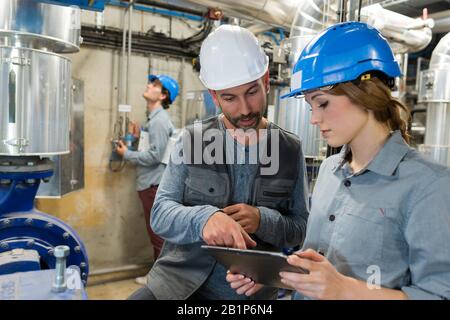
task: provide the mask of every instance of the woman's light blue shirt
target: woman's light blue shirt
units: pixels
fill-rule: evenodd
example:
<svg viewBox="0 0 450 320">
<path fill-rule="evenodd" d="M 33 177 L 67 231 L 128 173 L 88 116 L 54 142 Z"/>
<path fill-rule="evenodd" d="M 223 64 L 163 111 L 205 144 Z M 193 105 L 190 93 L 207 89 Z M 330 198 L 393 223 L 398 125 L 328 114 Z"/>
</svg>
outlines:
<svg viewBox="0 0 450 320">
<path fill-rule="evenodd" d="M 353 174 L 345 158 L 348 149 L 345 145 L 341 153 L 330 157 L 322 163 L 312 199 L 312 205 L 303 249 L 312 248 L 324 254 L 340 273 L 368 282 L 367 284 L 402 290 L 410 299 L 431 299 L 450 298 L 450 169 L 425 159 L 421 154 L 407 145 L 399 131 L 395 131 L 377 155 L 365 169 Z"/>
</svg>

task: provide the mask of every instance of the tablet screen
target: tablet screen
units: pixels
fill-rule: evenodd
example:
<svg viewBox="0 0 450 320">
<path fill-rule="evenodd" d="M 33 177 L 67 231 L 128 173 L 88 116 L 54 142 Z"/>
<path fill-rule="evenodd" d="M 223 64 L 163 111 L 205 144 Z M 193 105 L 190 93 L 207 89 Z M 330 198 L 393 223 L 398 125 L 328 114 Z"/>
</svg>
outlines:
<svg viewBox="0 0 450 320">
<path fill-rule="evenodd" d="M 282 253 L 254 250 L 249 250 L 204 245 L 201 247 L 210 254 L 220 263 L 233 273 L 239 273 L 251 278 L 255 282 L 274 287 L 292 289 L 288 286 L 282 283 L 278 272 L 284 271 L 302 273 L 307 273 L 309 272 L 301 268 L 290 265 L 287 261 L 287 256 Z"/>
</svg>

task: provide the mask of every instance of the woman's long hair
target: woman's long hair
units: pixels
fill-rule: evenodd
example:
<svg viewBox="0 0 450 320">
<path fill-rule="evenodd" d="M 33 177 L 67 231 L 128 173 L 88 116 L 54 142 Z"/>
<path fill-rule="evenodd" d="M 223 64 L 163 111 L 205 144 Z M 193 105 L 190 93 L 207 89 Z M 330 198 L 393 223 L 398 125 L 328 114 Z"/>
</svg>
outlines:
<svg viewBox="0 0 450 320">
<path fill-rule="evenodd" d="M 349 82 L 341 83 L 329 91 L 330 94 L 337 95 L 345 95 L 355 104 L 363 107 L 368 110 L 372 111 L 376 120 L 386 125 L 390 131 L 400 130 L 403 138 L 409 144 L 410 136 L 407 131 L 408 126 L 407 122 L 410 116 L 409 109 L 403 104 L 391 95 L 391 91 L 389 88 L 383 81 L 376 77 L 372 77 L 371 79 L 360 81 L 359 85 Z M 404 115 L 402 119 L 402 111 Z"/>
</svg>

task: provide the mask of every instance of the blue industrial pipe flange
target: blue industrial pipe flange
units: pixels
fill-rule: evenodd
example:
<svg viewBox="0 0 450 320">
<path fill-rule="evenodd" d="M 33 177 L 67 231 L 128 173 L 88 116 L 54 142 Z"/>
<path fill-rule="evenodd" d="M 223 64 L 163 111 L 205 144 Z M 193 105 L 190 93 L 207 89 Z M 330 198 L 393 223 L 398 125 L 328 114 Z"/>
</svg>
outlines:
<svg viewBox="0 0 450 320">
<path fill-rule="evenodd" d="M 20 252 L 16 249 L 22 249 L 26 252 L 36 251 L 40 260 L 38 265 L 34 259 L 24 257 L 24 261 L 14 261 L 13 257 L 18 255 L 9 255 L 12 259 L 2 259 L 0 265 L 0 274 L 10 273 L 12 269 L 16 272 L 37 270 L 37 267 L 44 269 L 51 269 L 55 268 L 54 247 L 61 245 L 67 245 L 70 249 L 70 253 L 67 259 L 67 265 L 74 265 L 80 267 L 82 283 L 87 284 L 89 269 L 87 252 L 81 240 L 70 226 L 57 218 L 34 209 L 34 201 L 41 179 L 48 179 L 53 173 L 52 164 L 50 160 L 37 157 L 2 157 L 0 163 L 0 255 L 9 252 Z"/>
</svg>

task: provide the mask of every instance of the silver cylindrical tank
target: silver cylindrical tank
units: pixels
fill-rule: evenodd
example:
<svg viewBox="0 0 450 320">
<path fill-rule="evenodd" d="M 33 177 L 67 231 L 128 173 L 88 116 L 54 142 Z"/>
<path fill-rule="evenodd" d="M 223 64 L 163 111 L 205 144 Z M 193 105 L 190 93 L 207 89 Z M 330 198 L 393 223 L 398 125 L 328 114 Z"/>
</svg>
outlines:
<svg viewBox="0 0 450 320">
<path fill-rule="evenodd" d="M 420 146 L 420 150 L 436 161 L 445 165 L 450 166 L 450 107 L 449 103 L 443 102 L 437 102 L 435 103 L 429 103 L 427 107 L 427 116 L 425 136 L 425 142 L 423 146 Z"/>
<path fill-rule="evenodd" d="M 310 108 L 304 98 L 295 98 L 279 99 L 283 95 L 289 93 L 289 87 L 278 89 L 276 98 L 276 106 L 274 119 L 276 124 L 285 129 L 294 133 L 299 136 L 302 141 L 303 154 L 307 157 L 317 158 L 322 156 L 322 146 L 319 128 L 310 124 L 311 116 Z M 284 43 L 285 48 L 289 53 L 289 59 L 290 67 L 293 68 L 301 52 L 308 42 L 312 39 L 313 35 L 309 35 L 307 36 L 300 36 L 287 39 Z"/>
<path fill-rule="evenodd" d="M 0 3 L 0 46 L 5 46 L 24 47 L 60 53 L 78 52 L 81 41 L 80 12 L 78 7 L 73 6 L 69 7 L 57 5 L 52 5 L 40 2 L 28 0 L 2 0 Z"/>
<path fill-rule="evenodd" d="M 0 6 L 0 155 L 22 156 L 33 155 L 47 155 L 64 154 L 69 152 L 69 131 L 71 96 L 71 61 L 67 58 L 58 54 L 78 51 L 80 42 L 80 10 L 76 7 L 67 7 L 26 0 L 1 0 Z"/>
<path fill-rule="evenodd" d="M 302 149 L 305 157 L 312 158 L 319 158 L 324 155 L 323 145 L 319 129 L 310 123 L 311 117 L 311 113 L 310 108 L 304 98 L 297 99 L 293 98 L 289 98 L 285 99 L 280 99 L 278 107 L 275 114 L 275 122 L 281 127 L 299 136 L 302 142 Z M 289 88 L 284 88 L 279 91 L 280 96 L 289 93 Z"/>
<path fill-rule="evenodd" d="M 61 154 L 69 152 L 69 136 L 71 68 L 70 60 L 57 54 L 22 48 L 0 47 L 0 95 L 1 99 L 0 116 L 0 155 L 42 155 Z"/>
<path fill-rule="evenodd" d="M 450 166 L 450 33 L 443 37 L 434 50 L 430 62 L 430 69 L 425 71 L 421 72 L 420 77 L 418 102 L 427 103 L 427 115 L 424 145 L 419 146 L 419 150 L 433 159 L 445 165 Z"/>
<path fill-rule="evenodd" d="M 276 92 L 276 104 L 274 120 L 281 127 L 298 135 L 302 141 L 302 146 L 305 157 L 314 158 L 322 158 L 324 154 L 323 150 L 326 145 L 320 135 L 320 131 L 317 127 L 310 124 L 311 115 L 310 108 L 304 98 L 297 99 L 293 98 L 279 99 L 283 95 L 290 92 L 290 88 L 279 88 Z M 297 4 L 295 17 L 291 26 L 290 38 L 285 40 L 283 44 L 284 49 L 289 53 L 288 63 L 291 70 L 294 68 L 300 54 L 309 41 L 321 30 L 334 21 L 335 14 L 335 10 L 330 6 L 330 2 L 325 0 L 308 0 Z M 291 76 L 291 85 L 293 80 Z"/>
</svg>

